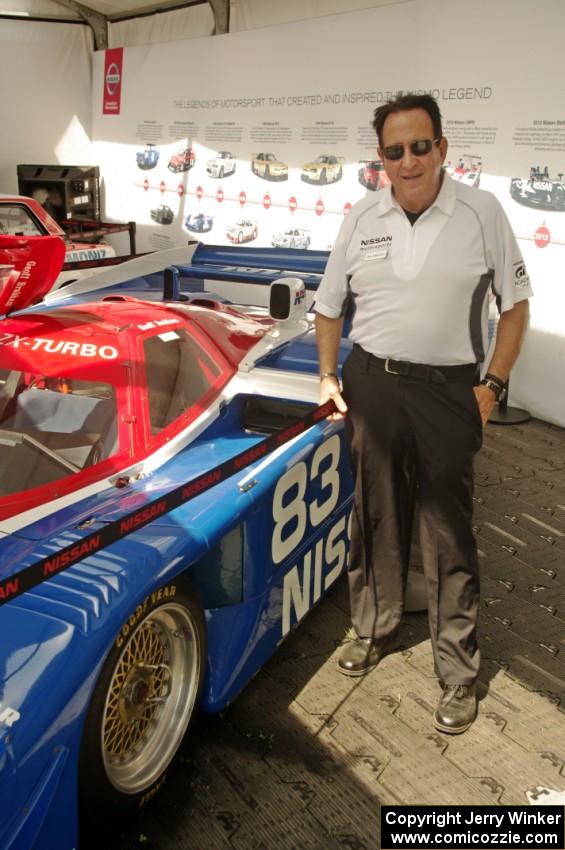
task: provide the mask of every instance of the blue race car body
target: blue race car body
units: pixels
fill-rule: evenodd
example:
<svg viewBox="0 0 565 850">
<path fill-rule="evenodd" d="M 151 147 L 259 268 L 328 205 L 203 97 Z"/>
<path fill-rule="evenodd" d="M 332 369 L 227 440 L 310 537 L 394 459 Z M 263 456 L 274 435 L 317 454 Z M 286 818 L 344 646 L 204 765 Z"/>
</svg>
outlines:
<svg viewBox="0 0 565 850">
<path fill-rule="evenodd" d="M 0 846 L 5 850 L 72 850 L 77 847 L 79 818 L 93 823 L 141 806 L 156 794 L 196 709 L 219 711 L 233 699 L 343 571 L 347 558 L 352 488 L 341 423 L 317 416 L 318 366 L 312 323 L 305 309 L 305 288 L 314 288 L 328 256 L 323 252 L 199 248 L 188 251 L 185 263 L 161 261 L 159 255 L 132 261 L 130 278 L 125 265 L 47 296 L 44 303 L 5 318 L 0 329 L 0 556 L 0 627 L 2 635 L 0 682 Z M 204 291 L 204 280 L 216 280 L 216 287 L 272 283 L 270 307 L 236 307 Z"/>
</svg>

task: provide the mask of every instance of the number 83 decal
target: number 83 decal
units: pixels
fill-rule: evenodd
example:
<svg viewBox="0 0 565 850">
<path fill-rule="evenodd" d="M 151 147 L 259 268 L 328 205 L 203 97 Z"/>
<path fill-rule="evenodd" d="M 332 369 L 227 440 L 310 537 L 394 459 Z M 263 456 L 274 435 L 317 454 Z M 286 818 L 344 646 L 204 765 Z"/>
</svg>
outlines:
<svg viewBox="0 0 565 850">
<path fill-rule="evenodd" d="M 274 492 L 272 510 L 274 525 L 271 550 L 273 564 L 278 564 L 285 560 L 303 539 L 308 523 L 315 527 L 328 518 L 338 503 L 340 491 L 339 465 L 341 446 L 339 435 L 335 434 L 317 448 L 308 464 L 302 461 L 292 467 L 278 481 Z M 307 494 L 308 484 L 311 491 L 318 491 L 318 496 L 309 499 Z"/>
</svg>

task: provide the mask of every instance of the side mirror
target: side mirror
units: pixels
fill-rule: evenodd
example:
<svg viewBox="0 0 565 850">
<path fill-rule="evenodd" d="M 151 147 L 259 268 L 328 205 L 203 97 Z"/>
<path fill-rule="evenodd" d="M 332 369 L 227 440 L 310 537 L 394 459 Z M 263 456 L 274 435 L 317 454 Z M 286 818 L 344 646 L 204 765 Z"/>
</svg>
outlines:
<svg viewBox="0 0 565 850">
<path fill-rule="evenodd" d="M 269 311 L 271 318 L 280 321 L 297 321 L 305 318 L 307 310 L 306 303 L 306 288 L 304 283 L 300 278 L 286 277 L 273 281 L 270 286 Z"/>
</svg>

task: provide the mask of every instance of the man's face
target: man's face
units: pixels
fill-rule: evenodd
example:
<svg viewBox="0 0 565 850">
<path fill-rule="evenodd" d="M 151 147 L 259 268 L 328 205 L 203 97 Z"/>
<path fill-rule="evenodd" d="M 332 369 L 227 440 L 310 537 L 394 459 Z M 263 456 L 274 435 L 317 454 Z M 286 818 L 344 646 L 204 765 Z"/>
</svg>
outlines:
<svg viewBox="0 0 565 850">
<path fill-rule="evenodd" d="M 410 144 L 415 141 L 434 138 L 431 118 L 425 110 L 419 108 L 392 113 L 386 118 L 383 129 L 383 148 L 378 147 L 378 152 L 384 164 L 385 170 L 391 182 L 396 200 L 404 208 L 412 212 L 420 212 L 428 208 L 434 201 L 439 191 L 441 183 L 441 168 L 447 152 L 447 140 L 443 137 L 438 144 L 434 143 L 430 152 L 421 156 L 414 155 L 410 149 Z M 400 160 L 387 159 L 383 149 L 395 144 L 402 144 L 405 152 Z"/>
</svg>

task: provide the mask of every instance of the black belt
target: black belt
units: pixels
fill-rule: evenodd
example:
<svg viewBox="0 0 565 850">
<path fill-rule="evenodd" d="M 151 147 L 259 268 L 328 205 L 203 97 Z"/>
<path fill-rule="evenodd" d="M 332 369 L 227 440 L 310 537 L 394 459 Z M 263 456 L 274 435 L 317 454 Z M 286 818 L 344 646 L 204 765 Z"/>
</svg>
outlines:
<svg viewBox="0 0 565 850">
<path fill-rule="evenodd" d="M 391 358 L 381 358 L 367 352 L 357 344 L 353 344 L 353 354 L 356 358 L 364 361 L 367 370 L 377 369 L 386 373 L 416 381 L 441 384 L 453 380 L 462 380 L 472 383 L 476 377 L 478 367 L 476 363 L 455 365 L 431 365 L 395 360 Z"/>
</svg>

